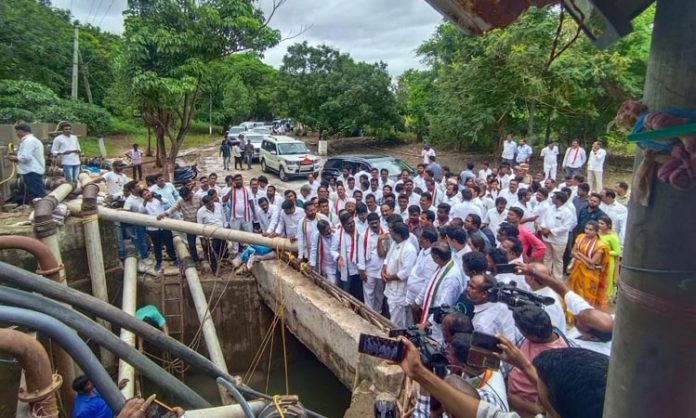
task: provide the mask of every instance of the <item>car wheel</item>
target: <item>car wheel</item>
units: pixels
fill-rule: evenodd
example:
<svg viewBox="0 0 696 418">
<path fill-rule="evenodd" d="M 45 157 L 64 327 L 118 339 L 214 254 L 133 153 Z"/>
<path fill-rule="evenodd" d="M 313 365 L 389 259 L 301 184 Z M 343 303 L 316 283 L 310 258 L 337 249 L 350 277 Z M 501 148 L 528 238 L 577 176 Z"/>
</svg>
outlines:
<svg viewBox="0 0 696 418">
<path fill-rule="evenodd" d="M 261 162 L 261 166 L 262 172 L 267 173 L 269 172 L 268 168 L 264 159 L 262 159 Z"/>
<path fill-rule="evenodd" d="M 279 169 L 279 177 L 281 180 L 281 181 L 285 182 L 289 180 L 289 178 L 285 171 L 285 169 L 281 166 Z"/>
</svg>

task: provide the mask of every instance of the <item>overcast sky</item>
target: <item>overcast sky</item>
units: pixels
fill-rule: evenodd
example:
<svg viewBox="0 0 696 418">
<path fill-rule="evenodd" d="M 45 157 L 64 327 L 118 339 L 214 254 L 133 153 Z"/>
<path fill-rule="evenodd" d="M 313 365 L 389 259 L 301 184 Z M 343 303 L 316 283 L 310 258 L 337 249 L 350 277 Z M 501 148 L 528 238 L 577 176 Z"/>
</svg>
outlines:
<svg viewBox="0 0 696 418">
<path fill-rule="evenodd" d="M 343 52 L 348 52 L 355 60 L 372 62 L 385 61 L 391 74 L 396 77 L 407 68 L 422 67 L 413 50 L 430 37 L 441 20 L 441 16 L 423 0 L 289 0 L 275 15 L 271 25 L 280 30 L 284 37 L 296 34 L 305 27 L 307 31 L 297 38 L 282 43 L 266 52 L 264 61 L 276 67 L 280 65 L 288 46 L 296 42 L 308 41 L 311 45 L 326 44 Z M 53 0 L 52 4 L 57 7 L 71 10 L 74 18 L 96 25 L 107 31 L 121 33 L 123 29 L 122 11 L 126 8 L 127 0 Z M 261 0 L 262 7 L 267 11 L 273 0 Z"/>
</svg>

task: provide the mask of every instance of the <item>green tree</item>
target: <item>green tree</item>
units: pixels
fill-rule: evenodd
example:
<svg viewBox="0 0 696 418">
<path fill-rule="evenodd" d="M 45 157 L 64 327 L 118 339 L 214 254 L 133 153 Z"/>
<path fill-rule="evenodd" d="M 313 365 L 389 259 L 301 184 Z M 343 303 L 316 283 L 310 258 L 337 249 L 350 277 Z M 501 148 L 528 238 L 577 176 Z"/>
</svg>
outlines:
<svg viewBox="0 0 696 418">
<path fill-rule="evenodd" d="M 167 175 L 172 176 L 175 159 L 190 127 L 201 93 L 204 89 L 208 66 L 228 55 L 244 51 L 262 51 L 279 42 L 279 33 L 269 27 L 257 3 L 251 0 L 130 0 L 126 13 L 124 38 L 125 70 L 131 80 L 129 91 L 133 103 L 142 116 L 146 125 L 154 129 L 164 170 Z M 165 138 L 169 139 L 170 149 L 166 150 Z"/>
<path fill-rule="evenodd" d="M 431 103 L 431 95 L 430 90 L 433 86 L 433 76 L 431 71 L 420 71 L 412 69 L 408 69 L 398 78 L 397 95 L 397 99 L 401 108 L 400 110 L 404 118 L 405 127 L 416 134 L 418 141 L 422 141 L 429 131 L 428 113 L 428 109 Z"/>
</svg>

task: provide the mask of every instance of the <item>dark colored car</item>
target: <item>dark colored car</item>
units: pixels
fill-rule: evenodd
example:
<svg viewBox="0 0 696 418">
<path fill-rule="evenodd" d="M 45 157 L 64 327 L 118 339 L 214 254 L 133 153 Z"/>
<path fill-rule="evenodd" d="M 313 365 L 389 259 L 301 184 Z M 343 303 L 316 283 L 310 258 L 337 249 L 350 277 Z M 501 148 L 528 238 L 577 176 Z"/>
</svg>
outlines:
<svg viewBox="0 0 696 418">
<path fill-rule="evenodd" d="M 353 175 L 361 170 L 361 168 L 368 172 L 373 168 L 381 169 L 386 168 L 389 172 L 389 177 L 394 180 L 400 175 L 403 170 L 408 170 L 411 176 L 415 173 L 414 169 L 402 160 L 390 156 L 369 154 L 349 154 L 330 157 L 326 161 L 321 172 L 322 179 L 328 180 L 329 177 L 338 177 L 341 173 L 344 166 L 349 166 Z"/>
</svg>

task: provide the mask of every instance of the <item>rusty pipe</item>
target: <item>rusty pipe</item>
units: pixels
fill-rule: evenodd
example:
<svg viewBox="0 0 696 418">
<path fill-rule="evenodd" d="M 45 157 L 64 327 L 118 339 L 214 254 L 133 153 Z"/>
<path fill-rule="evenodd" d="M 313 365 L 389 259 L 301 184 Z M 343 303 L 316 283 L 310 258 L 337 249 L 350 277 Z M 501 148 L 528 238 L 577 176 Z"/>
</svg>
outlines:
<svg viewBox="0 0 696 418">
<path fill-rule="evenodd" d="M 61 282 L 60 273 L 60 266 L 49 247 L 42 242 L 36 239 L 23 236 L 13 235 L 8 236 L 0 236 L 0 250 L 11 249 L 17 249 L 26 251 L 32 254 L 36 259 L 39 265 L 38 274 L 57 282 Z"/>
<path fill-rule="evenodd" d="M 0 329 L 0 352 L 8 353 L 17 359 L 24 371 L 26 383 L 26 390 L 20 389 L 22 399 L 28 401 L 35 416 L 58 417 L 58 410 L 55 392 L 58 384 L 58 378 L 54 379 L 49 358 L 43 346 L 35 339 L 19 331 L 8 329 Z"/>
</svg>

